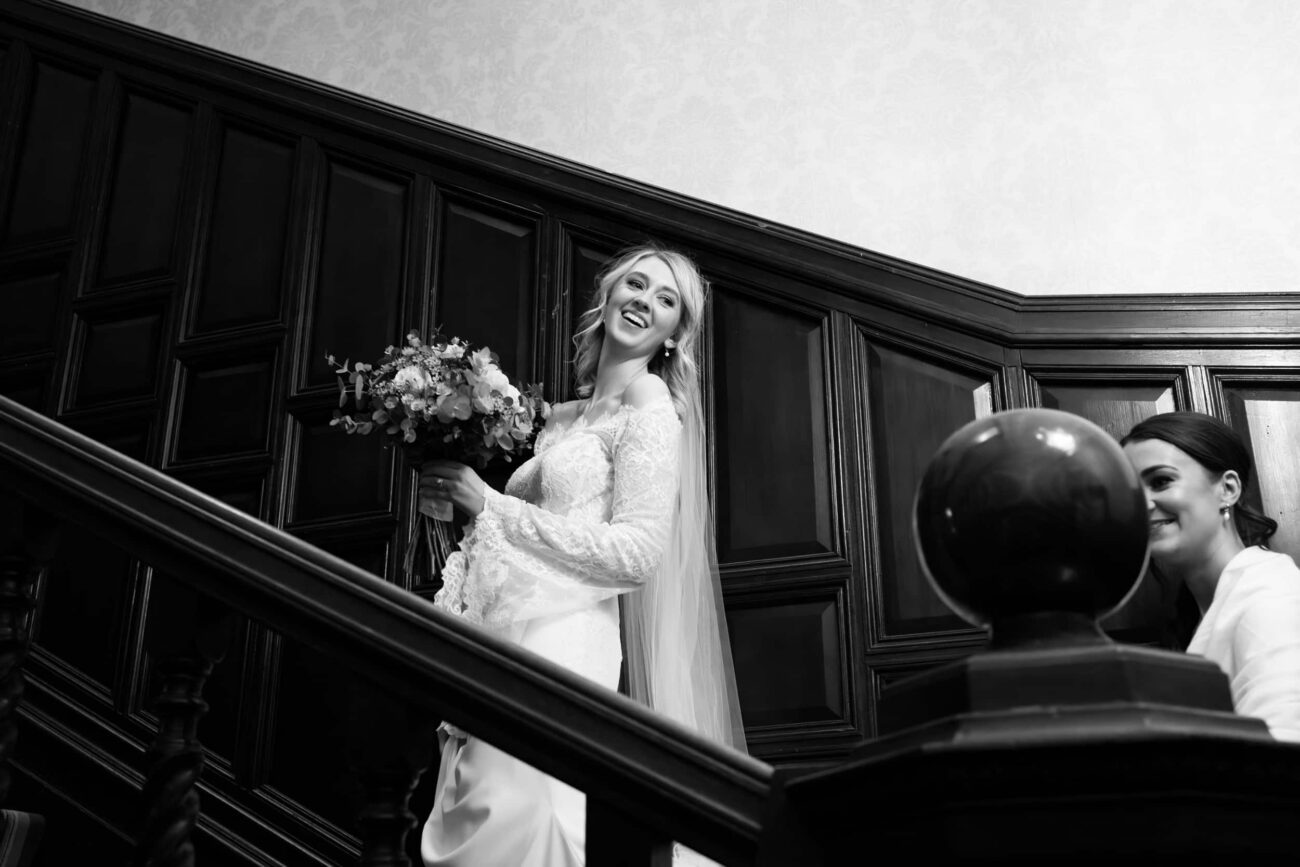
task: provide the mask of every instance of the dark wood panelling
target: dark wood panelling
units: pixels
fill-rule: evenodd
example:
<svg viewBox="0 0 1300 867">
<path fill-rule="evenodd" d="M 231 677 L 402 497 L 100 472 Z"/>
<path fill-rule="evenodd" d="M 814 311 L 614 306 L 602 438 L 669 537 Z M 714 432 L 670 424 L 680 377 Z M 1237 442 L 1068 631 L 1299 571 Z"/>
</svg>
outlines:
<svg viewBox="0 0 1300 867">
<path fill-rule="evenodd" d="M 48 411 L 52 372 L 50 364 L 43 360 L 27 360 L 7 363 L 0 371 L 0 393 L 27 407 L 44 412 Z"/>
<path fill-rule="evenodd" d="M 1270 542 L 1270 548 L 1287 553 L 1300 561 L 1300 463 L 1300 372 L 1291 372 L 1234 376 L 1224 371 L 1214 371 L 1213 380 L 1229 422 L 1246 440 L 1253 453 L 1257 476 L 1246 495 L 1246 501 L 1279 523 L 1279 529 Z"/>
<path fill-rule="evenodd" d="M 295 469 L 288 521 L 290 525 L 338 518 L 391 513 L 394 504 L 393 491 L 396 451 L 383 447 L 377 436 L 345 435 L 329 425 L 329 418 L 323 414 L 294 419 L 294 449 L 291 464 Z"/>
<path fill-rule="evenodd" d="M 347 753 L 348 720 L 340 711 L 345 711 L 348 692 L 354 688 L 353 675 L 329 656 L 297 642 L 282 640 L 280 644 L 277 687 L 274 702 L 274 745 L 268 779 L 270 786 L 349 833 L 356 833 L 356 815 L 362 803 L 362 793 L 354 769 L 350 768 Z M 318 747 L 330 744 L 329 754 L 323 756 Z"/>
<path fill-rule="evenodd" d="M 82 805 L 70 799 L 68 791 L 31 776 L 23 765 L 35 746 L 39 752 L 40 741 L 33 743 L 32 737 L 24 736 L 22 752 L 29 755 L 15 761 L 21 771 L 13 775 L 13 784 L 8 796 L 13 804 L 22 804 L 24 811 L 43 816 L 47 831 L 41 839 L 34 867 L 45 865 L 68 865 L 94 862 L 120 864 L 129 863 L 133 856 L 132 841 L 98 817 L 88 815 Z M 84 776 L 78 778 L 77 771 L 86 770 L 69 761 L 64 766 L 77 781 L 93 791 L 98 788 Z"/>
<path fill-rule="evenodd" d="M 70 530 L 61 537 L 54 562 L 45 574 L 40 591 L 41 600 L 33 637 L 40 646 L 108 695 L 114 684 L 124 637 L 123 630 L 128 618 L 131 587 L 136 578 L 136 564 L 126 553 L 108 540 L 84 530 Z"/>
<path fill-rule="evenodd" d="M 1091 376 L 1077 371 L 1067 375 L 1052 375 L 1029 368 L 1026 372 L 1037 386 L 1041 406 L 1073 413 L 1087 418 L 1117 439 L 1121 438 L 1139 421 L 1154 414 L 1189 408 L 1185 378 L 1182 371 L 1169 372 L 1162 377 L 1145 377 L 1132 370 L 1095 370 Z"/>
<path fill-rule="evenodd" d="M 155 392 L 163 318 L 161 312 L 140 312 L 117 319 L 78 319 L 75 340 L 79 342 L 78 365 L 69 400 L 69 409 L 82 409 L 93 405 L 124 400 L 153 397 Z"/>
<path fill-rule="evenodd" d="M 209 223 L 206 228 L 201 280 L 197 283 L 194 331 L 200 333 L 277 320 L 280 314 L 295 153 L 293 145 L 233 126 L 225 126 L 222 131 L 219 166 Z"/>
<path fill-rule="evenodd" d="M 386 345 L 400 340 L 408 324 L 401 320 L 401 286 L 404 277 L 409 180 L 397 179 L 334 159 L 327 162 L 320 245 L 305 362 L 307 382 L 312 385 L 332 384 L 335 377 L 324 356 L 331 353 L 342 359 L 374 361 Z"/>
<path fill-rule="evenodd" d="M 1042 403 L 1086 414 L 1116 430 L 1169 402 L 1244 419 L 1264 466 L 1263 502 L 1285 508 L 1300 470 L 1268 443 L 1296 441 L 1294 415 L 1274 394 L 1295 371 L 1300 295 L 1029 299 L 720 209 L 381 106 L 42 3 L 0 7 L 0 39 L 13 39 L 0 80 L 0 204 L 23 230 L 0 253 L 0 304 L 16 297 L 0 348 L 0 389 L 150 461 L 234 505 L 280 525 L 397 584 L 415 477 L 376 437 L 347 437 L 327 425 L 335 384 L 323 354 L 369 361 L 408 330 L 433 324 L 497 350 L 512 374 L 545 380 L 550 398 L 570 395 L 571 332 L 603 260 L 622 245 L 654 237 L 690 250 L 718 289 L 705 349 L 724 573 L 742 696 L 758 754 L 788 764 L 842 755 L 872 730 L 878 683 L 960 656 L 982 639 L 936 600 L 920 573 L 910 537 L 911 495 L 930 454 L 947 435 L 981 411 Z M 342 852 L 354 827 L 343 753 L 345 676 L 308 650 L 288 649 L 278 680 L 278 641 L 254 625 L 244 648 L 254 680 L 208 692 L 240 718 L 212 743 L 235 764 L 208 777 L 221 794 L 204 803 L 243 824 L 241 833 L 292 851 Z M 90 554 L 92 571 L 47 582 L 51 612 L 70 610 L 66 624 L 39 635 L 35 656 L 45 659 L 89 623 L 66 680 L 87 731 L 126 731 L 107 740 L 139 759 L 141 719 L 122 718 L 144 687 L 121 670 L 140 642 L 143 591 L 126 563 L 126 611 L 109 611 L 103 575 L 111 560 Z M 52 139 L 44 185 L 28 178 L 29 140 Z M 48 279 L 61 297 L 53 307 L 17 282 Z M 300 815 L 297 800 L 345 832 Z M 165 370 L 172 400 L 155 400 Z M 1208 368 L 1225 389 L 1214 404 Z M 226 431 L 217 415 L 249 426 Z M 273 790 L 258 788 L 270 766 Z"/>
<path fill-rule="evenodd" d="M 770 559 L 834 553 L 837 549 L 829 451 L 825 318 L 801 310 L 786 308 L 730 288 L 718 288 L 713 297 L 717 485 L 718 559 L 723 565 Z"/>
<path fill-rule="evenodd" d="M 441 242 L 438 257 L 435 322 L 446 337 L 459 336 L 478 345 L 487 345 L 498 354 L 502 368 L 511 377 L 534 379 L 533 348 L 537 327 L 534 303 L 537 293 L 539 217 L 513 212 L 458 195 L 442 201 L 438 216 Z"/>
<path fill-rule="evenodd" d="M 597 287 L 597 279 L 604 265 L 618 250 L 620 245 L 611 240 L 590 238 L 583 233 L 575 232 L 572 227 L 565 227 L 565 267 L 566 279 L 563 289 L 563 303 L 567 316 L 569 338 L 577 334 L 580 317 L 591 307 Z M 574 356 L 571 338 L 563 355 L 564 359 L 571 362 Z"/>
<path fill-rule="evenodd" d="M 866 334 L 861 334 L 859 351 L 865 375 L 865 398 L 869 429 L 864 439 L 870 443 L 872 475 L 881 574 L 877 591 L 881 637 L 893 637 L 969 629 L 965 622 L 952 613 L 933 590 L 925 576 L 912 537 L 912 510 L 916 489 L 935 451 L 952 433 L 965 424 L 999 409 L 997 375 L 994 370 L 980 370 L 956 360 L 935 357 L 914 347 L 895 346 Z"/>
<path fill-rule="evenodd" d="M 597 279 L 606 261 L 616 253 L 618 247 L 612 243 L 602 243 L 570 233 L 568 237 L 568 281 L 565 289 L 566 307 L 569 312 L 570 335 L 576 335 L 579 320 L 592 304 L 597 286 Z M 570 351 L 566 357 L 571 361 L 574 354 Z"/>
<path fill-rule="evenodd" d="M 613 237 L 563 222 L 559 226 L 554 283 L 544 295 L 546 331 L 550 340 L 542 349 L 550 364 L 538 371 L 538 380 L 544 383 L 546 397 L 556 403 L 577 397 L 571 372 L 576 349 L 573 339 L 577 333 L 579 320 L 591 304 L 599 273 L 607 260 L 628 244 Z"/>
<path fill-rule="evenodd" d="M 80 186 L 87 135 L 90 127 L 96 83 L 92 75 L 39 60 L 35 65 L 29 111 L 24 125 L 8 218 L 4 223 L 3 246 L 12 247 L 50 239 L 70 237 Z"/>
<path fill-rule="evenodd" d="M 216 458 L 242 454 L 265 454 L 268 447 L 270 404 L 274 382 L 275 359 L 272 351 L 247 352 L 243 360 L 232 364 L 229 360 L 179 362 L 179 391 L 180 419 L 172 452 L 175 461 L 183 462 Z"/>
<path fill-rule="evenodd" d="M 239 617 L 234 626 L 226 655 L 215 665 L 203 687 L 203 697 L 209 707 L 201 719 L 200 742 L 226 766 L 234 755 L 241 707 L 248 621 Z M 195 612 L 201 603 L 199 595 L 189 585 L 153 570 L 150 580 L 146 626 L 145 647 L 151 646 L 152 636 L 162 630 L 191 629 L 196 620 Z M 148 710 L 162 686 L 156 659 L 146 652 L 141 664 L 144 707 Z"/>
<path fill-rule="evenodd" d="M 68 426 L 138 461 L 148 463 L 153 417 L 151 413 L 142 413 L 137 411 L 123 415 L 103 417 L 95 417 L 86 415 L 74 416 L 66 420 Z"/>
<path fill-rule="evenodd" d="M 313 540 L 307 533 L 302 535 L 324 550 L 376 575 L 387 574 L 391 543 L 391 533 L 378 538 L 370 537 L 349 538 L 340 536 L 336 530 Z"/>
<path fill-rule="evenodd" d="M 868 684 L 874 698 L 878 701 L 887 694 L 889 688 L 913 675 L 924 671 L 954 657 L 929 655 L 925 656 L 915 655 L 903 661 L 887 661 L 868 665 Z"/>
<path fill-rule="evenodd" d="M 848 664 L 843 654 L 845 626 L 843 592 L 816 587 L 806 591 L 791 591 L 774 597 L 746 599 L 729 605 L 728 620 L 743 716 L 747 728 L 754 730 L 810 724 L 847 724 L 851 704 L 847 686 Z"/>
<path fill-rule="evenodd" d="M 60 267 L 52 265 L 29 274 L 13 273 L 0 278 L 0 345 L 0 357 L 23 354 L 47 349 L 53 344 L 64 281 L 64 275 Z"/>
<path fill-rule="evenodd" d="M 123 115 L 97 273 L 99 282 L 106 283 L 168 275 L 172 268 L 192 118 L 191 110 L 139 92 L 127 92 L 123 101 Z"/>
</svg>

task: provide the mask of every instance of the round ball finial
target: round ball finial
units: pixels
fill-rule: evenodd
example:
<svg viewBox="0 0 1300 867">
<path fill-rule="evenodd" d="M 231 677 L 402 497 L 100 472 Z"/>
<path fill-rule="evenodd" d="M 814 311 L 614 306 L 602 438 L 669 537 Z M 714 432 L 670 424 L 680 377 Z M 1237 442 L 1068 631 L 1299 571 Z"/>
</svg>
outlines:
<svg viewBox="0 0 1300 867">
<path fill-rule="evenodd" d="M 1096 620 L 1119 607 L 1135 588 L 1147 562 L 1148 530 L 1145 496 L 1136 473 L 1117 442 L 1094 423 L 1071 413 L 1048 409 L 1024 409 L 996 413 L 963 426 L 941 445 L 923 475 L 914 506 L 914 530 L 922 565 L 934 588 L 951 608 L 972 624 L 993 626 L 995 646 L 1003 624 L 1008 635 L 1023 633 L 1011 625 L 1035 620 L 1086 623 L 1085 631 L 1101 636 Z"/>
</svg>

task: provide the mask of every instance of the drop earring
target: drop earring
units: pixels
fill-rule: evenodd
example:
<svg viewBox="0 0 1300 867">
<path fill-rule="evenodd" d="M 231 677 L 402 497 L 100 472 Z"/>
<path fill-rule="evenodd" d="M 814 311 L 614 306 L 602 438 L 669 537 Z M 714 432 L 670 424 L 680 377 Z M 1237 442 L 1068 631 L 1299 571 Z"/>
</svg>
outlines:
<svg viewBox="0 0 1300 867">
<path fill-rule="evenodd" d="M 675 345 L 672 340 L 666 340 L 664 346 L 664 357 L 668 358 L 671 350 Z"/>
</svg>

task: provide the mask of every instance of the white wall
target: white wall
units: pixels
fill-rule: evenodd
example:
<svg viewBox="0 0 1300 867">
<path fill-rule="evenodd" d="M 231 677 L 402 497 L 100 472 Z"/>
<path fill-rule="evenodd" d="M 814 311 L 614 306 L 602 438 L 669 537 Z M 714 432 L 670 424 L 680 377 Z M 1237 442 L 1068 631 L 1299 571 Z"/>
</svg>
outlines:
<svg viewBox="0 0 1300 867">
<path fill-rule="evenodd" d="M 1291 0 L 431 0 L 71 0 L 72 4 L 260 62 L 630 178 L 1022 294 L 1300 291 L 1300 2 Z"/>
</svg>

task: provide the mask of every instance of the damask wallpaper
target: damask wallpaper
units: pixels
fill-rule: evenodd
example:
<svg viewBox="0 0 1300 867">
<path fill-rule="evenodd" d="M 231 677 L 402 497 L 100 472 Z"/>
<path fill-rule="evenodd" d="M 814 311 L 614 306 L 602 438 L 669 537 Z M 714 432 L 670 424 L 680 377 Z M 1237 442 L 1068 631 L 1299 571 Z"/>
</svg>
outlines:
<svg viewBox="0 0 1300 867">
<path fill-rule="evenodd" d="M 1083 293 L 1300 291 L 1300 16 L 1291 0 L 530 0 L 70 0 L 79 6 L 646 183 L 1026 295 Z"/>
</svg>

